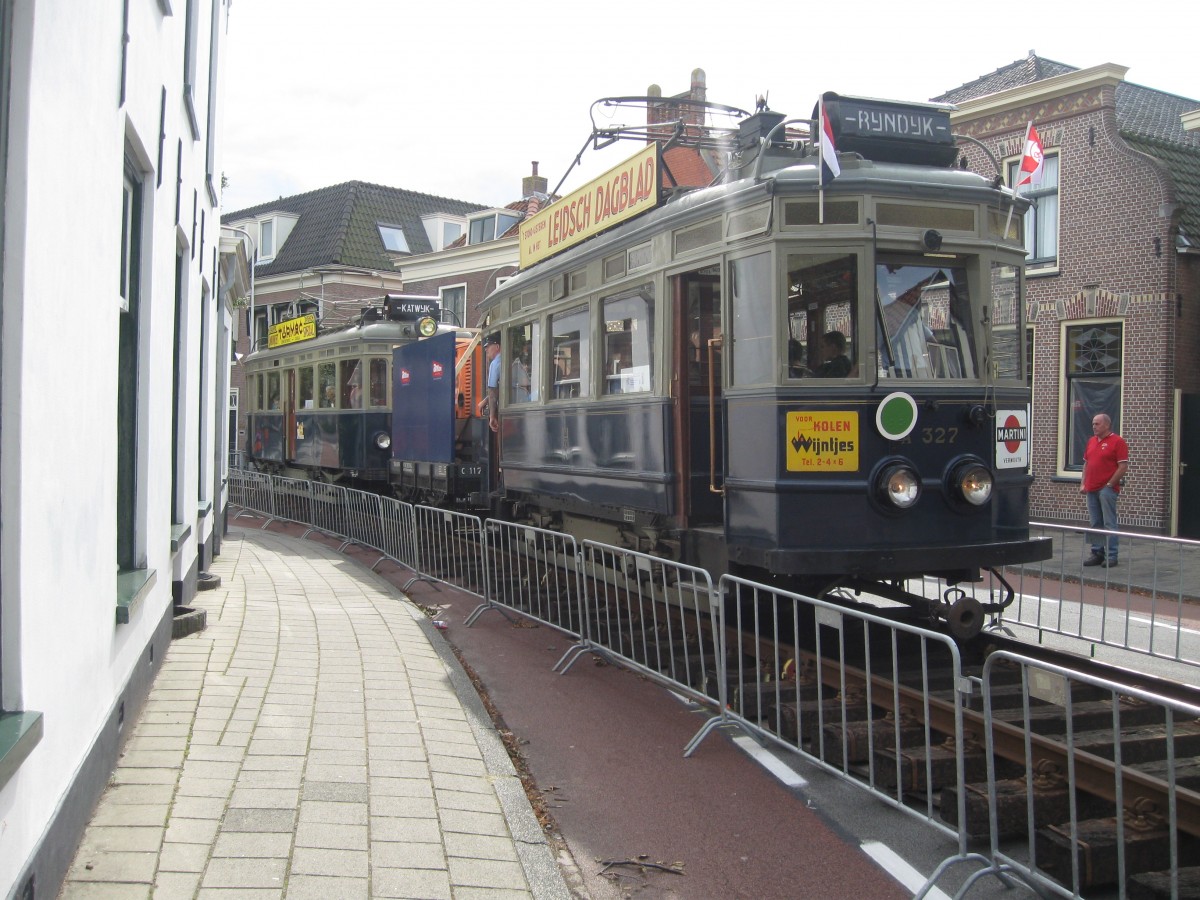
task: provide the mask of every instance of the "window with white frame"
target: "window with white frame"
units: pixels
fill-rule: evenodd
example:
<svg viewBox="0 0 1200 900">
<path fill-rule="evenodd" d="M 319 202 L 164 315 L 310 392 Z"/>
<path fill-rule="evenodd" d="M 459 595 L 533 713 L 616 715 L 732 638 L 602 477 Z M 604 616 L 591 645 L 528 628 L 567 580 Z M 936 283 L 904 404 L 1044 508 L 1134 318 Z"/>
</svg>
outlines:
<svg viewBox="0 0 1200 900">
<path fill-rule="evenodd" d="M 1058 152 L 1047 152 L 1044 157 L 1042 180 L 1039 185 L 1025 185 L 1020 188 L 1019 195 L 1031 201 L 1031 206 L 1024 218 L 1024 239 L 1027 252 L 1027 271 L 1034 275 L 1040 269 L 1054 269 L 1058 267 L 1059 192 L 1060 158 Z M 1017 176 L 1021 161 L 1019 157 L 1007 163 L 1008 184 L 1012 185 Z"/>
<path fill-rule="evenodd" d="M 265 219 L 259 223 L 259 250 L 258 257 L 260 262 L 271 260 L 276 254 L 275 227 L 275 219 Z"/>
<path fill-rule="evenodd" d="M 469 244 L 476 244 L 494 240 L 501 236 L 520 220 L 520 216 L 512 212 L 494 211 L 483 216 L 475 217 L 470 220 L 469 227 Z"/>
<path fill-rule="evenodd" d="M 1066 325 L 1064 331 L 1064 375 L 1067 387 L 1064 395 L 1065 443 L 1064 470 L 1074 472 L 1082 471 L 1084 450 L 1092 434 L 1092 418 L 1101 412 L 1111 417 L 1113 430 L 1119 432 L 1123 376 L 1123 323 L 1111 321 Z"/>
<path fill-rule="evenodd" d="M 448 321 L 461 327 L 465 325 L 466 307 L 466 284 L 458 285 L 439 288 L 440 306 L 443 321 Z"/>
</svg>

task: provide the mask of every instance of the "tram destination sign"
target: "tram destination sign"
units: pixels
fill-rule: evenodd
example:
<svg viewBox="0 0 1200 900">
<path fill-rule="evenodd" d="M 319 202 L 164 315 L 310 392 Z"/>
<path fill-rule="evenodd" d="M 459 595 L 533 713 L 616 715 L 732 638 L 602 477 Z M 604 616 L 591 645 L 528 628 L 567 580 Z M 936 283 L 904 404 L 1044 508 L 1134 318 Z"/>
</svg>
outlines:
<svg viewBox="0 0 1200 900">
<path fill-rule="evenodd" d="M 316 318 L 314 314 L 309 314 L 291 319 L 271 326 L 268 331 L 268 348 L 273 348 L 314 338 L 316 334 Z"/>
<path fill-rule="evenodd" d="M 952 107 L 941 104 L 913 103 L 842 96 L 827 92 L 824 96 L 827 113 L 837 149 L 841 152 L 857 152 L 870 160 L 945 166 L 951 165 L 958 156 L 958 149 L 951 130 L 950 114 Z"/>
<path fill-rule="evenodd" d="M 660 165 L 657 142 L 646 148 L 583 187 L 564 197 L 521 224 L 519 233 L 520 267 L 524 269 L 657 205 L 659 200 Z"/>
</svg>

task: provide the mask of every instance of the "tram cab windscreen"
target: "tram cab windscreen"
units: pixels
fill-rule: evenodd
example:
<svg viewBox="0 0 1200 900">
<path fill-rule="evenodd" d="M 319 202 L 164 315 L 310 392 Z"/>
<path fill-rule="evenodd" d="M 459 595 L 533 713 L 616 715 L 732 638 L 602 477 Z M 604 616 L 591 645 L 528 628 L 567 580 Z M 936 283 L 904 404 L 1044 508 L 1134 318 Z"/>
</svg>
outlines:
<svg viewBox="0 0 1200 900">
<path fill-rule="evenodd" d="M 876 310 L 880 378 L 932 380 L 958 379 L 977 380 L 980 367 L 972 324 L 972 307 L 966 267 L 921 263 L 881 262 L 876 267 Z"/>
</svg>

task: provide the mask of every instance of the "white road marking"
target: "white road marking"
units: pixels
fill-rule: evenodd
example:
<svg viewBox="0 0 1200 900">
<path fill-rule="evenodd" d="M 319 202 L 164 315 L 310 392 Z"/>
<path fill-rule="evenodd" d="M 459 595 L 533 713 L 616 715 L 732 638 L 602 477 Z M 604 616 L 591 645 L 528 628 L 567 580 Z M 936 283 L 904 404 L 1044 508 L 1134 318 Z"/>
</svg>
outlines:
<svg viewBox="0 0 1200 900">
<path fill-rule="evenodd" d="M 862 842 L 861 848 L 908 890 L 915 894 L 925 883 L 927 879 L 886 845 L 874 841 Z M 931 900 L 949 900 L 949 896 L 934 886 L 924 895 Z"/>
<path fill-rule="evenodd" d="M 745 735 L 736 735 L 732 740 L 745 752 L 788 787 L 805 787 L 808 783 L 804 778 L 751 738 Z"/>
</svg>

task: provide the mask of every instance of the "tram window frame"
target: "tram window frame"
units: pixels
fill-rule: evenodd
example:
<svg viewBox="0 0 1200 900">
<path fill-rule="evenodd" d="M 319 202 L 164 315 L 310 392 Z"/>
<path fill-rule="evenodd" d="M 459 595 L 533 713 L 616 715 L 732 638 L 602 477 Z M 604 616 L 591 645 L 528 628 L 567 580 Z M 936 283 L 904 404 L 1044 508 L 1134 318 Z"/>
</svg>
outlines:
<svg viewBox="0 0 1200 900">
<path fill-rule="evenodd" d="M 604 368 L 602 394 L 607 395 L 654 392 L 654 284 L 648 283 L 601 299 Z"/>
<path fill-rule="evenodd" d="M 731 361 L 730 384 L 740 386 L 765 384 L 774 382 L 774 343 L 778 318 L 778 279 L 770 250 L 759 250 L 749 254 L 728 259 L 726 270 L 726 282 L 728 286 L 729 320 L 724 347 Z"/>
<path fill-rule="evenodd" d="M 979 256 L 967 255 L 938 260 L 889 253 L 876 256 L 874 312 L 876 347 L 891 349 L 896 358 L 890 361 L 886 350 L 880 354 L 878 377 L 885 381 L 978 382 L 982 376 L 983 359 L 980 354 L 980 335 L 976 329 L 976 312 L 982 301 L 984 286 L 980 282 L 983 261 Z M 943 327 L 935 329 L 922 313 L 921 330 L 915 330 L 916 320 L 909 321 L 909 315 L 886 317 L 884 309 L 899 301 L 923 282 L 917 281 L 887 304 L 881 303 L 888 276 L 881 276 L 878 271 L 885 266 L 897 273 L 905 269 L 931 269 L 959 271 L 963 274 L 960 283 L 966 290 L 967 322 L 954 314 L 953 301 L 948 297 L 947 319 Z M 916 310 L 933 312 L 941 302 L 935 294 L 926 307 L 923 290 Z M 881 342 L 880 327 L 886 330 L 886 344 Z M 930 291 L 940 283 L 935 281 L 925 285 Z M 905 339 L 902 344 L 893 343 L 902 333 Z M 898 329 L 894 335 L 890 327 L 894 321 Z M 954 342 L 940 338 L 958 338 Z"/>
<path fill-rule="evenodd" d="M 316 370 L 316 380 L 318 392 L 318 409 L 334 410 L 338 408 L 337 397 L 337 380 L 336 363 L 331 360 L 317 363 Z"/>
<path fill-rule="evenodd" d="M 542 367 L 541 324 L 539 319 L 509 327 L 505 344 L 513 358 L 508 368 L 510 374 L 507 403 L 517 405 L 523 405 L 537 401 L 541 395 L 539 389 Z"/>
<path fill-rule="evenodd" d="M 990 261 L 990 297 L 986 328 L 990 331 L 989 338 L 995 375 L 998 379 L 1014 381 L 1025 381 L 1029 363 L 1022 358 L 1025 347 L 1023 312 L 1023 283 L 1019 276 L 1019 269 L 1013 267 L 1008 260 L 994 259 Z"/>
<path fill-rule="evenodd" d="M 789 384 L 816 377 L 823 380 L 808 386 L 815 386 L 831 379 L 841 380 L 857 378 L 863 367 L 862 355 L 865 349 L 861 334 L 863 291 L 868 263 L 862 248 L 836 245 L 815 248 L 801 245 L 786 245 L 780 248 L 780 267 L 784 298 L 785 330 L 787 344 L 783 349 L 783 364 Z M 816 268 L 829 269 L 833 277 L 843 279 L 848 272 L 853 274 L 847 297 L 811 296 L 803 299 L 803 284 L 793 305 L 793 272 L 806 271 Z M 846 342 L 842 353 L 849 361 L 849 370 L 845 375 L 821 373 L 827 360 L 822 359 L 822 342 L 825 335 L 834 331 L 840 333 Z M 846 311 L 836 316 L 829 313 L 835 307 Z M 798 263 L 809 260 L 806 266 L 797 269 Z M 829 268 L 843 262 L 841 269 Z M 832 366 L 834 372 L 840 371 L 840 366 Z"/>
<path fill-rule="evenodd" d="M 310 410 L 314 408 L 315 402 L 315 375 L 312 365 L 298 367 L 297 379 L 297 392 L 296 403 L 297 409 Z"/>
<path fill-rule="evenodd" d="M 338 373 L 338 395 L 340 399 L 342 409 L 359 410 L 363 409 L 362 370 L 362 360 L 357 358 L 339 360 Z"/>
<path fill-rule="evenodd" d="M 266 374 L 266 395 L 267 411 L 273 412 L 282 410 L 283 399 L 282 395 L 281 374 L 279 371 L 271 371 Z"/>
<path fill-rule="evenodd" d="M 583 306 L 550 316 L 551 357 L 553 365 L 547 367 L 551 382 L 548 397 L 554 400 L 583 399 L 591 396 L 590 384 L 591 370 L 591 306 Z M 559 360 L 564 360 L 565 368 L 560 376 Z M 569 326 L 561 331 L 557 330 L 563 325 Z"/>
<path fill-rule="evenodd" d="M 369 390 L 366 395 L 367 404 L 369 408 L 385 408 L 389 406 L 388 397 L 388 389 L 390 381 L 388 359 L 381 357 L 372 357 L 367 360 Z"/>
<path fill-rule="evenodd" d="M 261 412 L 265 410 L 265 405 L 264 401 L 265 393 L 265 381 L 263 372 L 259 372 L 254 375 L 255 387 L 254 391 L 253 404 L 254 411 Z"/>
</svg>

